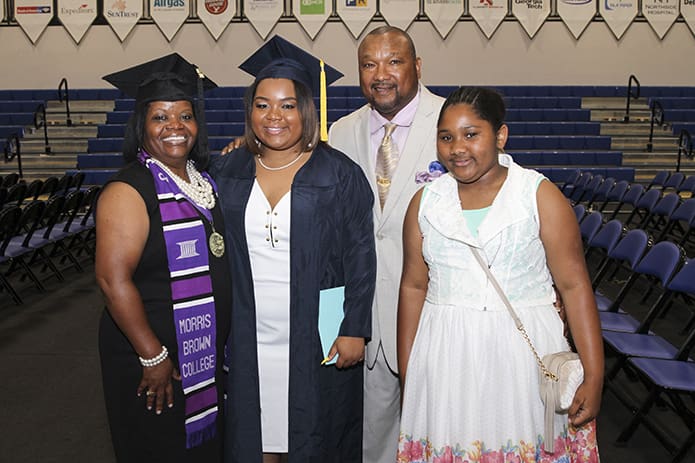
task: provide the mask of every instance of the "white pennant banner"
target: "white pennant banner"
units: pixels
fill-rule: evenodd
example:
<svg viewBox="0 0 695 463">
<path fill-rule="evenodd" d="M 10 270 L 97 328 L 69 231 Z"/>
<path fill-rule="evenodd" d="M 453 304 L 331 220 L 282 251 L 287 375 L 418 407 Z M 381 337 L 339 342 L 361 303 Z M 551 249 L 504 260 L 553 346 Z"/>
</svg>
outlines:
<svg viewBox="0 0 695 463">
<path fill-rule="evenodd" d="M 642 0 L 642 14 L 660 39 L 662 39 L 666 34 L 676 20 L 679 14 L 679 0 Z"/>
<path fill-rule="evenodd" d="M 424 8 L 426 14 L 437 31 L 444 40 L 462 15 L 464 7 L 463 0 L 425 0 Z"/>
<path fill-rule="evenodd" d="M 638 7 L 637 0 L 599 0 L 599 11 L 606 23 L 617 39 L 620 39 L 624 33 L 636 16 L 638 12 Z"/>
<path fill-rule="evenodd" d="M 233 0 L 198 0 L 197 5 L 197 14 L 211 35 L 217 40 L 229 24 L 232 18 L 236 13 L 236 2 Z"/>
<path fill-rule="evenodd" d="M 533 38 L 544 22 L 550 13 L 551 7 L 550 0 L 513 0 L 512 5 L 512 12 L 531 39 Z"/>
<path fill-rule="evenodd" d="M 680 11 L 681 15 L 693 34 L 695 34 L 695 0 L 680 0 Z"/>
<path fill-rule="evenodd" d="M 30 39 L 34 44 L 50 22 L 53 15 L 52 0 L 15 0 L 14 5 L 14 16 L 17 22 Z"/>
<path fill-rule="evenodd" d="M 189 4 L 189 0 L 149 0 L 150 10 L 150 15 L 168 41 L 171 41 L 182 25 L 188 17 L 190 9 Z"/>
<path fill-rule="evenodd" d="M 265 40 L 268 35 L 275 25 L 283 13 L 283 0 L 244 0 L 244 13 L 258 34 Z"/>
<path fill-rule="evenodd" d="M 474 20 L 488 39 L 492 36 L 508 12 L 508 7 L 507 0 L 469 0 L 469 11 Z"/>
<path fill-rule="evenodd" d="M 594 17 L 596 13 L 596 0 L 557 0 L 557 12 L 566 26 L 577 40 Z"/>
<path fill-rule="evenodd" d="M 104 0 L 104 16 L 110 26 L 119 38 L 122 43 L 130 33 L 139 19 L 143 16 L 143 4 L 142 0 Z"/>
<path fill-rule="evenodd" d="M 381 14 L 389 25 L 397 27 L 406 30 L 410 25 L 419 12 L 419 0 L 381 0 L 379 10 Z"/>
<path fill-rule="evenodd" d="M 293 14 L 312 40 L 314 39 L 326 22 L 328 17 L 331 13 L 333 3 L 329 0 L 295 0 L 293 3 Z"/>
<path fill-rule="evenodd" d="M 336 11 L 345 25 L 352 34 L 355 39 L 358 38 L 376 12 L 376 0 L 336 0 Z"/>
<path fill-rule="evenodd" d="M 74 40 L 78 44 L 96 17 L 96 0 L 58 0 L 57 4 L 58 12 L 58 18 Z"/>
</svg>

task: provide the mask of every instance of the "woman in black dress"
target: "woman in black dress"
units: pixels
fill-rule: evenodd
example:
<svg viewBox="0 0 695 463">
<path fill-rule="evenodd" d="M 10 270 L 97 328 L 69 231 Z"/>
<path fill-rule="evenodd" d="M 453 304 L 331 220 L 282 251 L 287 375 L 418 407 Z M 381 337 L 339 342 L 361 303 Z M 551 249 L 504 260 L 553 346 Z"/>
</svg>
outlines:
<svg viewBox="0 0 695 463">
<path fill-rule="evenodd" d="M 217 462 L 221 461 L 222 385 L 223 352 L 229 328 L 230 293 L 229 274 L 223 238 L 224 229 L 214 183 L 204 171 L 208 162 L 208 152 L 201 111 L 192 104 L 198 89 L 215 87 L 207 77 L 200 82 L 194 66 L 174 54 L 104 77 L 136 100 L 136 108 L 127 129 L 123 155 L 128 163 L 104 188 L 97 205 L 96 278 L 106 298 L 106 308 L 100 325 L 99 342 L 106 405 L 116 457 L 119 462 Z"/>
</svg>

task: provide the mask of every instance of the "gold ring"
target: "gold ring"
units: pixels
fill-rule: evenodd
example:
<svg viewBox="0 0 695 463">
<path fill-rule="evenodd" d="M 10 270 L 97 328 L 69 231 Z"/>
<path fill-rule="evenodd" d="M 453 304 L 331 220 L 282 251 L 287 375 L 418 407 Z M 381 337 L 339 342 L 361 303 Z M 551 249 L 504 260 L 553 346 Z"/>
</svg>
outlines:
<svg viewBox="0 0 695 463">
<path fill-rule="evenodd" d="M 156 395 L 156 392 L 149 390 L 146 392 L 146 396 L 152 396 Z"/>
</svg>

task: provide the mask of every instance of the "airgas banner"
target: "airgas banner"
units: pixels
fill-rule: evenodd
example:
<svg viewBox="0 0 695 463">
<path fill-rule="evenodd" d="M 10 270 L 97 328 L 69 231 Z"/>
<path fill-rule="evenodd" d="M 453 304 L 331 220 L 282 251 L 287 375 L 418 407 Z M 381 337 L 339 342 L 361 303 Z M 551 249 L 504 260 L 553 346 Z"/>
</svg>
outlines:
<svg viewBox="0 0 695 463">
<path fill-rule="evenodd" d="M 445 38 L 456 24 L 463 13 L 464 7 L 463 0 L 425 0 L 424 7 L 425 13 L 428 17 L 441 37 Z"/>
<path fill-rule="evenodd" d="M 401 29 L 406 30 L 417 15 L 419 11 L 419 0 L 381 0 L 379 7 L 379 11 L 389 25 L 401 28 Z"/>
<path fill-rule="evenodd" d="M 557 0 L 557 12 L 566 26 L 575 38 L 578 39 L 596 14 L 596 0 Z"/>
<path fill-rule="evenodd" d="M 292 2 L 293 8 L 293 14 L 312 40 L 313 40 L 326 22 L 328 17 L 332 11 L 332 4 L 331 0 L 295 0 Z"/>
<path fill-rule="evenodd" d="M 336 0 L 336 11 L 345 25 L 356 40 L 362 32 L 376 12 L 376 0 Z"/>
<path fill-rule="evenodd" d="M 283 13 L 283 0 L 244 0 L 244 13 L 258 34 L 264 39 L 267 37 Z"/>
<path fill-rule="evenodd" d="M 695 34 L 695 0 L 680 0 L 680 11 L 681 15 L 693 34 Z"/>
<path fill-rule="evenodd" d="M 80 42 L 86 32 L 89 28 L 96 17 L 96 0 L 57 0 L 57 8 L 58 18 L 76 43 Z"/>
<path fill-rule="evenodd" d="M 626 30 L 630 25 L 638 13 L 638 0 L 599 0 L 599 11 L 606 23 L 617 39 L 620 39 Z"/>
<path fill-rule="evenodd" d="M 512 0 L 512 12 L 531 39 L 536 34 L 545 21 L 549 14 L 551 9 L 550 0 Z"/>
<path fill-rule="evenodd" d="M 104 0 L 104 17 L 118 37 L 121 42 L 128 36 L 137 22 L 142 17 L 143 11 L 143 4 L 142 0 Z"/>
<path fill-rule="evenodd" d="M 236 0 L 197 0 L 197 14 L 211 35 L 217 40 L 229 24 L 232 18 L 236 13 Z"/>
<path fill-rule="evenodd" d="M 507 0 L 469 0 L 469 10 L 471 15 L 477 24 L 488 39 L 492 36 L 508 12 Z"/>
<path fill-rule="evenodd" d="M 645 18 L 659 38 L 662 39 L 666 34 L 676 20 L 679 14 L 679 0 L 642 0 L 642 13 Z"/>
<path fill-rule="evenodd" d="M 53 16 L 53 2 L 50 0 L 14 0 L 14 17 L 19 25 L 34 45 L 47 26 Z"/>
<path fill-rule="evenodd" d="M 182 25 L 188 17 L 189 13 L 189 0 L 149 0 L 150 11 L 150 15 L 168 41 L 171 41 Z"/>
</svg>

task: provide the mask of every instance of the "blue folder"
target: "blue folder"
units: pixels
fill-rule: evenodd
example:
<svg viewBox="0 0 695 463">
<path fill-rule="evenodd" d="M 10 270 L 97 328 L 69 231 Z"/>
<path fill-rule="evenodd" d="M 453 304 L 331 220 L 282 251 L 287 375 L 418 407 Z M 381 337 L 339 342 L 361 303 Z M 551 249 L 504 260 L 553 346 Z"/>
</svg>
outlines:
<svg viewBox="0 0 695 463">
<path fill-rule="evenodd" d="M 344 304 L 344 292 L 345 286 L 320 290 L 319 311 L 319 321 L 318 325 L 324 358 L 328 356 L 331 347 L 338 336 L 339 330 L 344 317 L 343 302 Z M 330 365 L 336 362 L 338 354 L 333 359 L 323 365 Z"/>
</svg>

